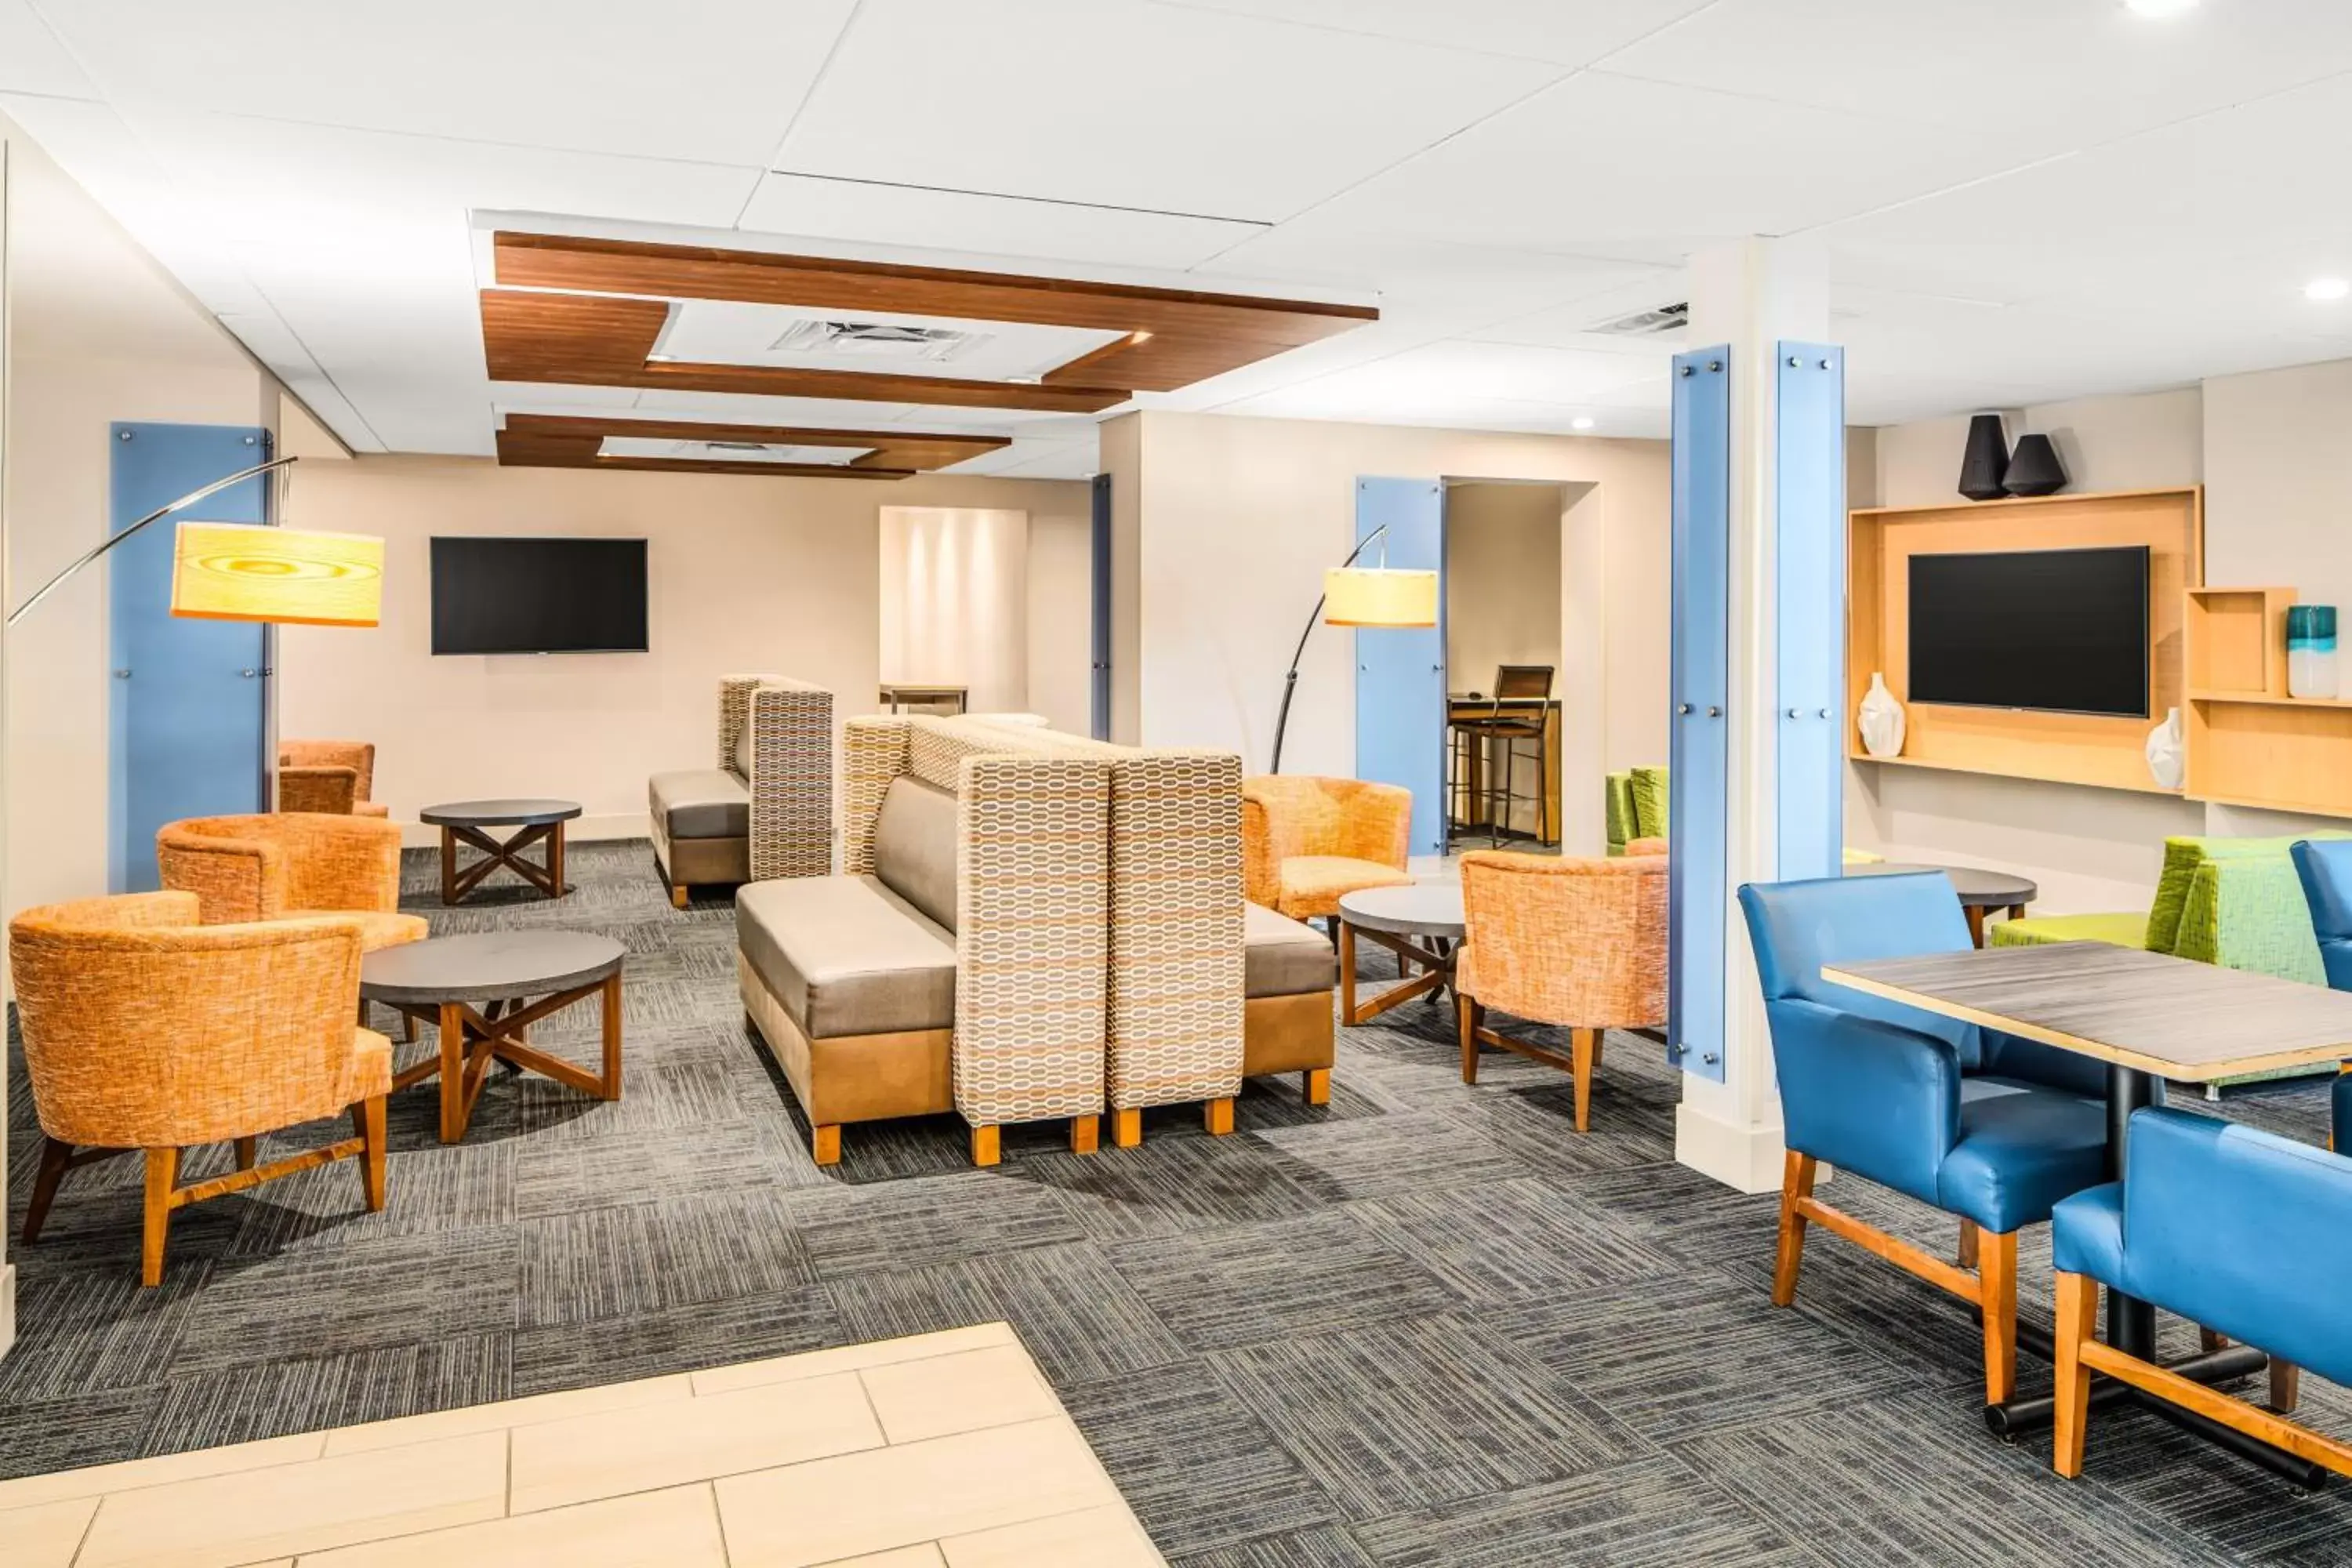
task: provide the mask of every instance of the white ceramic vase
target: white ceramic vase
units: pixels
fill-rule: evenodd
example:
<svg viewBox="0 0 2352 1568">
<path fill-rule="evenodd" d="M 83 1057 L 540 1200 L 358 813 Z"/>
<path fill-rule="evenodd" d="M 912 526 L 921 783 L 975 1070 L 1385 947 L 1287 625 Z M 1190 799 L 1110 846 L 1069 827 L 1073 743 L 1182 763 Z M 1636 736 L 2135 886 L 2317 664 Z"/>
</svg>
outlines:
<svg viewBox="0 0 2352 1568">
<path fill-rule="evenodd" d="M 2168 710 L 2165 721 L 2151 731 L 2146 740 L 2145 755 L 2153 780 L 2161 789 L 2175 790 L 2181 788 L 2185 778 L 2185 750 L 2180 711 L 2177 707 Z"/>
<path fill-rule="evenodd" d="M 1884 684 L 1883 673 L 1874 672 L 1869 689 L 1858 706 L 1857 722 L 1866 752 L 1873 757 L 1893 757 L 1901 754 L 1906 734 L 1906 717 L 1904 709 Z"/>
</svg>

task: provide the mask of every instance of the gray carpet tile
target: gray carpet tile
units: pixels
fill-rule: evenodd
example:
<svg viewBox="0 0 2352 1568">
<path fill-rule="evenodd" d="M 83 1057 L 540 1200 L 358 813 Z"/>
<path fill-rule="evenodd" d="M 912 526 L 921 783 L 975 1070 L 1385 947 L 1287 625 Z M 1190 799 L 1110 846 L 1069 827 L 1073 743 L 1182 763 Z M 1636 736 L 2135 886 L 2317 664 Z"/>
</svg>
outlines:
<svg viewBox="0 0 2352 1568">
<path fill-rule="evenodd" d="M 1173 1568 L 1378 1568 L 1376 1564 L 1349 1531 L 1339 1526 L 1323 1526 L 1262 1538 L 1233 1546 L 1188 1554 L 1173 1559 Z"/>
<path fill-rule="evenodd" d="M 517 1327 L 536 1328 L 566 1323 L 585 1324 L 662 1309 L 778 1295 L 814 1281 L 807 1248 L 780 1192 L 757 1190 L 709 1194 L 622 1207 L 603 1207 L 534 1218 L 520 1225 L 520 1299 Z"/>
<path fill-rule="evenodd" d="M 1742 1568 L 1866 1568 L 1869 1560 L 1819 1557 L 1666 1457 L 1653 1457 L 1610 1468 L 1518 1489 L 1487 1494 L 1353 1527 L 1356 1537 L 1384 1568 L 1681 1568 L 1693 1563 L 1740 1564 Z"/>
<path fill-rule="evenodd" d="M 1549 1378 L 1465 1310 L 1216 1352 L 1207 1359 L 1225 1386 L 1255 1413 L 1354 1521 L 1599 1469 L 1650 1449 L 1561 1380 Z"/>
<path fill-rule="evenodd" d="M 1301 1217 L 1149 1239 L 1115 1249 L 1113 1263 L 1186 1344 L 1197 1350 L 1229 1348 L 1445 1310 L 1454 1300 L 1437 1280 L 1342 1209 Z"/>
<path fill-rule="evenodd" d="M 1002 1320 L 1011 1322 L 1055 1385 L 1130 1374 L 1194 1378 L 1186 1349 L 1138 1292 L 1112 1268 L 1098 1247 L 1082 1243 L 982 1256 L 932 1268 L 872 1271 L 835 1281 L 828 1288 L 848 1338 L 855 1341 L 900 1336 Z"/>
<path fill-rule="evenodd" d="M 337 1165 L 177 1213 L 164 1287 L 139 1289 L 140 1163 L 115 1160 L 70 1175 L 40 1244 L 17 1247 L 19 1346 L 0 1363 L 0 1476 L 54 1469 L 998 1320 L 1015 1325 L 1166 1552 L 1184 1568 L 1737 1564 L 2093 1560 L 2313 1567 L 2344 1561 L 2352 1487 L 2313 1500 L 2137 1412 L 2095 1424 L 2085 1479 L 2047 1480 L 2045 1442 L 2001 1448 L 1981 1428 L 1976 1330 L 1965 1307 L 1817 1231 L 1795 1310 L 1769 1307 L 1774 1198 L 1735 1194 L 1671 1163 L 1677 1081 L 1654 1041 L 1611 1035 L 1586 1135 L 1573 1131 L 1570 1086 L 1549 1067 L 1489 1051 L 1475 1087 L 1461 1084 L 1451 1010 L 1414 1002 L 1340 1035 L 1331 1104 L 1305 1106 L 1295 1077 L 1247 1085 L 1231 1139 L 1208 1138 L 1195 1106 L 1155 1108 L 1142 1149 L 1070 1155 L 1063 1123 L 1006 1129 L 1003 1166 L 975 1173 L 956 1116 L 850 1127 L 838 1166 L 814 1165 L 806 1121 L 737 996 L 731 897 L 713 890 L 673 910 L 642 843 L 573 845 L 571 896 L 551 902 L 502 876 L 460 910 L 440 909 L 434 856 L 407 857 L 406 902 L 441 931 L 595 930 L 627 951 L 624 1098 L 607 1104 L 530 1074 L 493 1073 L 463 1142 L 443 1147 L 430 1081 L 392 1097 L 390 1207 L 367 1215 L 354 1169 Z M 2315 1143 L 2326 1134 L 2325 1086 L 2298 1083 L 2226 1101 L 2218 1110 Z M 1843 1176 L 1822 1189 L 1830 1200 L 1947 1253 L 1953 1224 L 1910 1201 Z M 20 1056 L 10 1040 L 10 1225 L 21 1220 L 40 1142 Z M 542 1020 L 533 1039 L 559 1056 L 594 1060 L 599 1020 L 593 1003 Z M 2047 1321 L 2048 1245 L 2038 1229 L 2021 1247 L 2021 1312 Z M 2352 1433 L 2352 1394 L 2306 1377 L 2304 1406 L 2323 1430 Z M 270 1137 L 273 1154 L 341 1136 L 337 1119 Z M 1960 1540 L 1954 1525 L 1991 1509 L 2033 1521 Z M 191 1174 L 229 1167 L 219 1146 L 189 1152 Z M 2194 1347 L 2191 1327 L 2164 1320 L 2168 1350 Z M 2046 1387 L 2048 1366 L 2026 1355 L 2020 1382 Z M 1385 984 L 1393 965 L 1368 952 L 1360 973 Z"/>
<path fill-rule="evenodd" d="M 1060 1390 L 1066 1407 L 1113 1475 L 1155 1542 L 1166 1554 L 1234 1551 L 1255 1538 L 1333 1524 L 1338 1516 L 1336 1502 L 1287 1453 L 1254 1413 L 1213 1377 L 1155 1373 L 1065 1385 Z"/>
</svg>

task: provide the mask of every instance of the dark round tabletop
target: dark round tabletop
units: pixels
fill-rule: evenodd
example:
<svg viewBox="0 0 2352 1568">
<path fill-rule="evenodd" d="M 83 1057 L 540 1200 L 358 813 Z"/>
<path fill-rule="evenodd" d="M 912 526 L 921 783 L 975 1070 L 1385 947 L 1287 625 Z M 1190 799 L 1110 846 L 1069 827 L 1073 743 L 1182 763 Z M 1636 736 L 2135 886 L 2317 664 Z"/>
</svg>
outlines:
<svg viewBox="0 0 2352 1568">
<path fill-rule="evenodd" d="M 423 824 L 462 826 L 538 826 L 577 818 L 583 809 L 579 802 L 550 798 L 513 798 L 447 803 L 426 807 L 418 814 Z"/>
<path fill-rule="evenodd" d="M 1883 862 L 1847 865 L 1843 873 L 1850 876 L 1894 875 L 1941 871 L 1951 880 L 1960 903 L 1967 907 L 2004 909 L 2030 904 L 2038 898 L 2038 885 L 2021 877 L 1978 868 L 1908 863 Z"/>
<path fill-rule="evenodd" d="M 484 1002 L 547 994 L 602 981 L 621 970 L 625 950 L 613 939 L 578 932 L 512 931 L 435 938 L 382 950 L 364 956 L 360 990 L 365 999 L 393 1004 L 436 1005 L 445 1002 Z"/>
<path fill-rule="evenodd" d="M 1339 917 L 1350 926 L 1390 933 L 1460 939 L 1465 933 L 1465 911 L 1461 885 L 1457 880 L 1369 889 L 1343 895 L 1339 900 Z"/>
</svg>

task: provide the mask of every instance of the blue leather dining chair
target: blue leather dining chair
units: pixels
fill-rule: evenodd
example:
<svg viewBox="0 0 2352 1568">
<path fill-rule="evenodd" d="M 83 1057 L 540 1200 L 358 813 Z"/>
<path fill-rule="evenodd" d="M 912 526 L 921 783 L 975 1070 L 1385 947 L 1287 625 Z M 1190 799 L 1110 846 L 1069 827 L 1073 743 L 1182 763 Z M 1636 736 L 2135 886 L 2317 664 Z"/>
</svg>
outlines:
<svg viewBox="0 0 2352 1568">
<path fill-rule="evenodd" d="M 1948 878 L 1938 872 L 1743 886 L 1739 892 L 1762 984 L 1783 1111 L 1787 1153 L 1772 1300 L 1784 1307 L 1793 1300 L 1807 1225 L 1814 1222 L 1980 1309 L 1988 1403 L 2004 1403 L 2014 1394 L 2016 1232 L 2047 1218 L 2057 1201 L 2104 1180 L 2105 1068 L 2097 1062 L 1833 984 L 1820 977 L 1823 964 L 1970 950 L 1969 931 Z M 1959 1263 L 1949 1263 L 1811 1196 L 1818 1162 L 1902 1192 L 1960 1219 Z"/>
<path fill-rule="evenodd" d="M 2302 841 L 2291 846 L 2292 857 L 2304 889 L 2329 987 L 2352 992 L 2352 839 Z M 2352 1151 L 2352 1064 L 2336 1079 L 2333 1099 L 2334 1148 Z"/>
<path fill-rule="evenodd" d="M 2173 1110 L 2142 1110 L 2131 1117 L 2123 1182 L 2088 1189 L 2057 1204 L 2053 1220 L 2057 1289 L 2055 1469 L 2071 1478 L 2082 1468 L 2091 1373 L 2104 1373 L 2346 1476 L 2352 1476 L 2352 1447 L 2284 1419 L 2295 1404 L 2297 1368 L 2305 1367 L 2336 1383 L 2352 1382 L 2352 1332 L 2347 1330 L 2343 1303 L 2352 1298 L 2352 1252 L 2343 1239 L 2352 1229 L 2352 1160 L 2245 1126 Z M 2095 1338 L 2100 1285 L 2147 1301 L 2271 1353 L 2271 1410 L 2261 1409 L 2108 1346 Z"/>
</svg>

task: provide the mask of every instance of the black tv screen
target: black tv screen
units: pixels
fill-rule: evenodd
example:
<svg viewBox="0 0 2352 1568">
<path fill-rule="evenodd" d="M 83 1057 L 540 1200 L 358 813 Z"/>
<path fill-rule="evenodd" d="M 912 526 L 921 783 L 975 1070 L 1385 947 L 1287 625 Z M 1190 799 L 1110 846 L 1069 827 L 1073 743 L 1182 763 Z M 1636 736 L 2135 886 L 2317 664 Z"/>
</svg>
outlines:
<svg viewBox="0 0 2352 1568">
<path fill-rule="evenodd" d="M 1908 699 L 1918 703 L 2137 717 L 2149 712 L 2149 550 L 2141 546 L 1977 553 L 1916 554 L 1910 557 Z"/>
<path fill-rule="evenodd" d="M 436 655 L 530 654 L 647 650 L 646 541 L 628 538 L 438 537 L 431 539 L 432 652 Z"/>
</svg>

